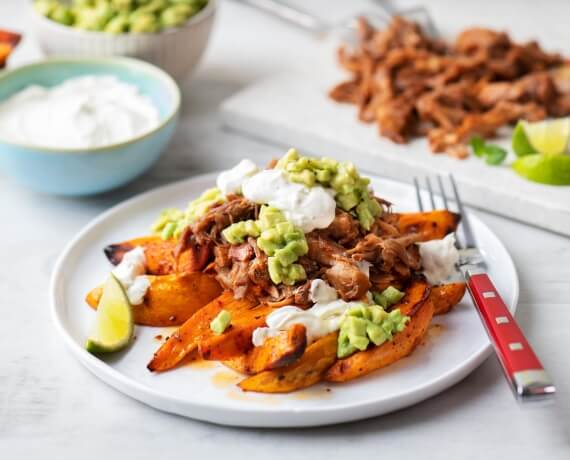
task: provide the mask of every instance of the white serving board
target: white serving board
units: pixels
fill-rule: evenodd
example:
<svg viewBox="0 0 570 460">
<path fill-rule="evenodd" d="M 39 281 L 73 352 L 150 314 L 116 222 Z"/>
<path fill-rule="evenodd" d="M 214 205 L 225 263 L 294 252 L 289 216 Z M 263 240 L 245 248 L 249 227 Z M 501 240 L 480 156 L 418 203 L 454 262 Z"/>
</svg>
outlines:
<svg viewBox="0 0 570 460">
<path fill-rule="evenodd" d="M 570 187 L 557 187 L 532 183 L 517 176 L 508 165 L 490 167 L 480 159 L 473 156 L 466 160 L 458 160 L 442 154 L 432 154 L 425 139 L 419 139 L 405 145 L 399 145 L 379 136 L 376 126 L 359 122 L 356 117 L 356 108 L 351 105 L 336 103 L 328 98 L 327 93 L 333 83 L 343 75 L 326 63 L 315 63 L 315 74 L 283 74 L 263 80 L 235 94 L 224 102 L 221 109 L 224 125 L 237 131 L 286 147 L 296 147 L 306 154 L 333 156 L 339 159 L 352 160 L 361 170 L 411 183 L 413 177 L 452 172 L 458 182 L 463 200 L 470 205 L 547 229 L 570 236 Z M 500 143 L 508 145 L 508 133 Z"/>
</svg>

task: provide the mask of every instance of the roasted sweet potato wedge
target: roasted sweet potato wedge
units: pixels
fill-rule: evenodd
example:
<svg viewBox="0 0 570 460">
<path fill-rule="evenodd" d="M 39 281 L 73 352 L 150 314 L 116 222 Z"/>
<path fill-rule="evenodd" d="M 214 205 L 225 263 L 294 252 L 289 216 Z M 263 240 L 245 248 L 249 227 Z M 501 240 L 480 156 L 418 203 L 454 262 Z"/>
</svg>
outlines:
<svg viewBox="0 0 570 460">
<path fill-rule="evenodd" d="M 393 309 L 399 308 L 403 315 L 413 316 L 417 311 L 429 297 L 430 293 L 430 285 L 423 279 L 417 279 L 410 284 L 405 291 L 405 295 L 398 304 L 394 305 Z"/>
<path fill-rule="evenodd" d="M 288 331 L 280 333 L 278 336 L 269 338 L 261 346 L 252 348 L 249 352 L 240 356 L 224 362 L 225 365 L 239 372 L 250 375 L 265 371 L 288 366 L 294 363 L 303 355 L 307 343 L 305 327 L 299 323 L 291 327 Z"/>
<path fill-rule="evenodd" d="M 181 253 L 177 264 L 175 256 L 175 250 L 178 243 L 175 239 L 164 240 L 158 236 L 149 236 L 134 239 L 119 243 L 109 245 L 104 248 L 104 252 L 109 261 L 115 265 L 120 263 L 125 253 L 139 246 L 143 247 L 145 254 L 147 273 L 154 275 L 165 275 L 177 272 L 193 272 L 196 265 L 192 257 L 192 252 L 187 250 Z"/>
<path fill-rule="evenodd" d="M 257 328 L 265 326 L 265 317 L 275 309 L 266 305 L 258 305 L 256 307 L 233 312 L 230 326 L 222 335 L 215 335 L 202 339 L 199 343 L 199 350 L 200 354 L 204 360 L 209 360 L 222 361 L 238 357 L 247 353 L 253 349 L 252 338 L 253 331 Z"/>
<path fill-rule="evenodd" d="M 328 382 L 344 382 L 360 377 L 387 366 L 409 355 L 421 341 L 427 330 L 434 313 L 433 303 L 428 297 L 422 303 L 416 313 L 411 317 L 410 321 L 404 330 L 394 336 L 393 340 L 361 352 L 356 353 L 344 359 L 337 360 L 333 366 L 327 371 L 324 377 Z"/>
<path fill-rule="evenodd" d="M 432 287 L 430 294 L 430 298 L 434 305 L 434 315 L 446 314 L 456 305 L 460 302 L 464 295 L 466 288 L 465 283 L 458 282 L 460 283 L 453 283 Z"/>
<path fill-rule="evenodd" d="M 222 290 L 218 282 L 210 275 L 202 273 L 182 273 L 160 276 L 149 276 L 150 286 L 142 304 L 133 306 L 135 324 L 151 326 L 176 326 L 182 324 L 198 310 L 221 294 Z M 87 293 L 86 302 L 93 308 L 97 308 L 102 292 L 102 287 L 98 287 Z"/>
<path fill-rule="evenodd" d="M 183 358 L 198 349 L 199 342 L 213 336 L 210 326 L 210 322 L 215 318 L 222 309 L 227 309 L 230 313 L 235 314 L 241 310 L 246 310 L 256 308 L 256 303 L 249 299 L 242 299 L 238 300 L 234 298 L 231 292 L 224 292 L 223 294 L 199 310 L 193 315 L 174 333 L 169 338 L 158 350 L 148 365 L 148 369 L 152 371 L 165 371 L 173 368 L 180 363 Z"/>
<path fill-rule="evenodd" d="M 460 215 L 446 210 L 437 210 L 429 212 L 405 213 L 399 215 L 399 230 L 403 233 L 417 233 L 421 235 L 421 241 L 426 241 L 443 238 L 448 234 L 456 230 L 460 220 Z"/>
<path fill-rule="evenodd" d="M 239 387 L 246 391 L 251 391 L 265 393 L 287 393 L 311 386 L 320 381 L 326 371 L 336 361 L 337 345 L 337 333 L 332 333 L 317 340 L 308 346 L 304 354 L 293 364 L 289 366 L 273 370 L 264 371 L 245 379 L 239 383 Z"/>
</svg>

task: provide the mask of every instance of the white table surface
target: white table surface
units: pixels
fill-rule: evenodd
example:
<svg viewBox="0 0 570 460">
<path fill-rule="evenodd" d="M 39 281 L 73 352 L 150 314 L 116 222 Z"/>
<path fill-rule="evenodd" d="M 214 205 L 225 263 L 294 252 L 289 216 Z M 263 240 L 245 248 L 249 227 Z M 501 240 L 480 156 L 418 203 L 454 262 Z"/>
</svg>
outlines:
<svg viewBox="0 0 570 460">
<path fill-rule="evenodd" d="M 224 98 L 260 77 L 315 62 L 320 42 L 271 18 L 231 2 L 223 2 L 213 40 L 196 78 L 184 84 L 184 106 L 180 127 L 169 150 L 149 173 L 121 190 L 88 199 L 68 199 L 39 195 L 22 188 L 0 173 L 0 357 L 0 459 L 79 458 L 86 459 L 236 458 L 262 459 L 301 458 L 495 459 L 570 459 L 570 371 L 568 354 L 570 349 L 570 240 L 489 214 L 477 213 L 502 239 L 515 260 L 522 284 L 517 318 L 560 390 L 557 403 L 548 407 L 519 407 L 512 397 L 494 357 L 490 359 L 464 381 L 442 394 L 411 408 L 378 418 L 347 425 L 315 429 L 283 430 L 238 429 L 216 426 L 161 413 L 118 393 L 92 376 L 66 351 L 51 322 L 48 303 L 48 284 L 54 261 L 68 240 L 94 216 L 125 198 L 174 180 L 223 167 L 246 155 L 261 162 L 281 153 L 273 147 L 220 130 L 217 107 Z M 429 5 L 444 33 L 452 33 L 469 24 L 478 23 L 504 28 L 516 25 L 517 36 L 525 38 L 544 33 L 544 46 L 555 33 L 570 36 L 567 25 L 570 4 L 564 0 L 547 2 L 430 0 Z M 24 0 L 0 0 L 0 26 L 27 31 L 27 19 L 23 12 Z M 32 37 L 27 35 L 11 66 L 39 57 Z M 329 16 L 343 17 L 352 6 L 344 2 L 336 8 L 324 8 Z"/>
</svg>

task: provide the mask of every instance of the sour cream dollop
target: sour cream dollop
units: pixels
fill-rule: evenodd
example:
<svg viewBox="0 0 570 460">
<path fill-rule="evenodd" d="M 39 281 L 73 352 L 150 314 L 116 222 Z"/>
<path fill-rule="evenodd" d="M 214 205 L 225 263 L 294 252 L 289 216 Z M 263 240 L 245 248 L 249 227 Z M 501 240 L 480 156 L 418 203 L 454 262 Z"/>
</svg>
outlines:
<svg viewBox="0 0 570 460">
<path fill-rule="evenodd" d="M 347 310 L 354 306 L 361 304 L 363 302 L 347 302 L 339 299 L 336 290 L 322 280 L 316 279 L 311 282 L 310 295 L 311 300 L 316 302 L 314 306 L 306 310 L 293 306 L 284 306 L 271 313 L 266 319 L 267 327 L 258 328 L 253 332 L 252 339 L 253 346 L 261 346 L 267 338 L 277 336 L 281 331 L 285 331 L 295 324 L 301 324 L 306 327 L 307 339 L 309 343 L 332 332 L 339 330 L 345 314 Z"/>
<path fill-rule="evenodd" d="M 239 193 L 245 180 L 256 173 L 259 169 L 254 162 L 248 159 L 244 159 L 234 167 L 219 174 L 217 178 L 216 184 L 224 196 L 231 194 Z"/>
<path fill-rule="evenodd" d="M 444 238 L 439 240 L 434 240 L 422 243 L 418 243 L 420 256 L 424 274 L 429 283 L 435 285 L 442 284 L 449 280 L 452 275 L 456 273 L 456 265 L 459 260 L 459 253 L 455 245 L 455 236 L 452 232 Z"/>
<path fill-rule="evenodd" d="M 158 110 L 146 96 L 142 95 L 137 87 L 122 81 L 111 75 L 89 75 L 70 79 L 57 86 L 50 88 L 35 85 L 29 86 L 0 104 L 0 136 L 10 141 L 43 147 L 60 148 L 95 148 L 126 141 L 150 131 L 160 124 L 160 116 Z"/>
<path fill-rule="evenodd" d="M 242 192 L 245 198 L 259 204 L 267 204 L 282 211 L 287 220 L 307 233 L 315 229 L 320 229 L 328 227 L 334 221 L 336 205 L 333 191 L 317 185 L 307 188 L 301 184 L 289 182 L 281 168 L 262 171 L 245 180 L 242 186 Z"/>
<path fill-rule="evenodd" d="M 139 246 L 125 253 L 122 260 L 112 272 L 121 284 L 125 290 L 128 298 L 131 305 L 138 305 L 142 303 L 145 295 L 150 285 L 149 279 L 145 276 L 145 256 L 143 248 Z"/>
</svg>

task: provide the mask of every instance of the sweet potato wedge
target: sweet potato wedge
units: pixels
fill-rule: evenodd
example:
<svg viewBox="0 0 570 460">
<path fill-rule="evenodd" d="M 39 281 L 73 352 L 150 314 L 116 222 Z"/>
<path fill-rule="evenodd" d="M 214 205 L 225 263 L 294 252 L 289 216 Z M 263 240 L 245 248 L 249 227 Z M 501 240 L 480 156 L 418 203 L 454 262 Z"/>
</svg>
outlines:
<svg viewBox="0 0 570 460">
<path fill-rule="evenodd" d="M 139 246 L 143 247 L 145 255 L 147 273 L 154 275 L 165 275 L 177 272 L 191 272 L 200 271 L 203 266 L 205 261 L 196 259 L 204 256 L 208 259 L 209 249 L 204 247 L 204 253 L 187 250 L 181 253 L 177 262 L 175 256 L 175 250 L 178 243 L 176 239 L 164 240 L 157 236 L 148 236 L 134 239 L 119 243 L 109 245 L 104 248 L 104 252 L 109 261 L 115 265 L 120 263 L 125 253 Z"/>
<path fill-rule="evenodd" d="M 421 236 L 421 241 L 426 241 L 443 238 L 448 234 L 456 230 L 460 220 L 460 215 L 447 210 L 437 210 L 429 212 L 405 213 L 399 215 L 399 229 L 401 233 L 419 233 Z"/>
<path fill-rule="evenodd" d="M 251 391 L 265 393 L 287 393 L 311 386 L 320 381 L 326 371 L 336 361 L 337 345 L 337 333 L 332 333 L 317 340 L 308 346 L 304 354 L 293 364 L 289 366 L 273 370 L 264 371 L 245 379 L 239 383 L 239 387 L 245 391 Z"/>
<path fill-rule="evenodd" d="M 218 282 L 210 275 L 202 273 L 182 273 L 160 276 L 149 276 L 150 286 L 142 304 L 133 306 L 135 324 L 151 326 L 176 326 L 182 324 L 198 310 L 221 294 L 222 290 Z M 86 297 L 86 302 L 93 308 L 97 308 L 102 292 L 102 287 L 97 287 L 89 292 Z"/>
<path fill-rule="evenodd" d="M 423 279 L 416 279 L 410 284 L 405 291 L 405 295 L 398 304 L 394 305 L 393 309 L 399 308 L 403 315 L 413 316 L 417 311 L 429 297 L 430 293 L 430 285 Z"/>
<path fill-rule="evenodd" d="M 434 315 L 439 315 L 448 313 L 456 305 L 461 301 L 465 293 L 466 287 L 465 283 L 460 282 L 456 283 L 453 283 L 432 287 L 430 294 L 430 298 L 434 305 Z"/>
<path fill-rule="evenodd" d="M 265 317 L 275 309 L 263 304 L 249 309 L 243 309 L 232 313 L 231 325 L 223 334 L 217 335 L 212 335 L 199 341 L 198 348 L 203 360 L 209 360 L 222 361 L 238 357 L 247 353 L 253 349 L 252 338 L 253 331 L 257 328 L 265 326 Z"/>
<path fill-rule="evenodd" d="M 324 377 L 328 382 L 344 382 L 360 377 L 387 366 L 409 355 L 421 341 L 427 330 L 434 313 L 433 303 L 428 297 L 423 302 L 406 327 L 402 332 L 396 334 L 392 340 L 379 346 L 373 347 L 365 351 L 358 352 L 344 359 L 337 360 L 327 371 Z"/>
<path fill-rule="evenodd" d="M 251 375 L 270 370 L 288 366 L 294 363 L 303 355 L 307 343 L 305 327 L 299 323 L 291 327 L 288 331 L 280 333 L 278 336 L 269 338 L 261 346 L 252 348 L 249 352 L 240 356 L 224 362 L 225 365 L 239 372 Z"/>
<path fill-rule="evenodd" d="M 199 342 L 214 335 L 210 329 L 210 323 L 223 308 L 234 314 L 239 311 L 255 308 L 255 302 L 249 299 L 242 299 L 238 300 L 234 298 L 231 292 L 224 292 L 224 293 L 199 310 L 193 315 L 174 333 L 169 338 L 157 351 L 147 366 L 150 371 L 165 371 L 173 368 L 182 361 L 183 358 L 198 349 Z"/>
</svg>

